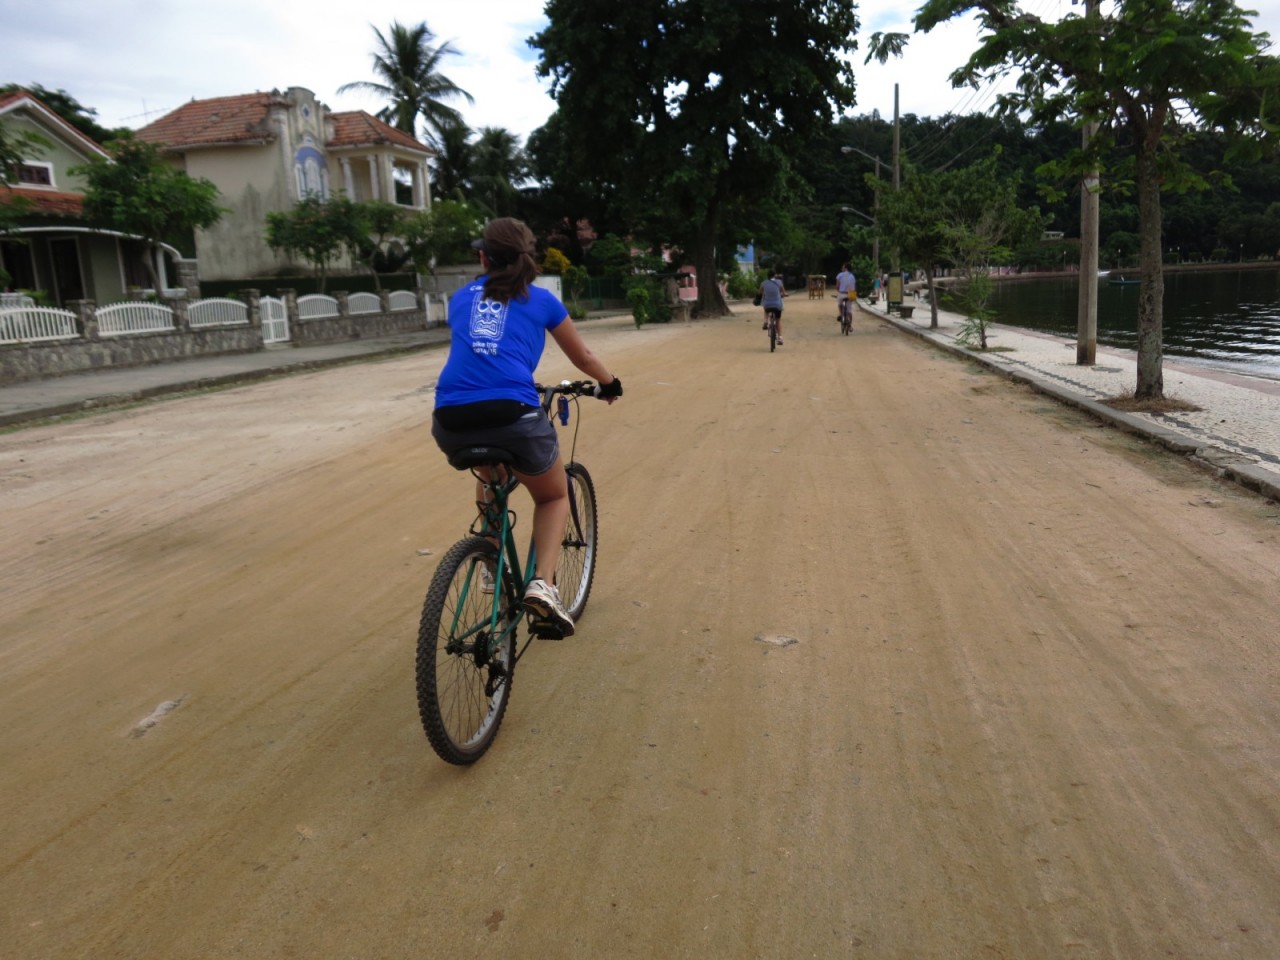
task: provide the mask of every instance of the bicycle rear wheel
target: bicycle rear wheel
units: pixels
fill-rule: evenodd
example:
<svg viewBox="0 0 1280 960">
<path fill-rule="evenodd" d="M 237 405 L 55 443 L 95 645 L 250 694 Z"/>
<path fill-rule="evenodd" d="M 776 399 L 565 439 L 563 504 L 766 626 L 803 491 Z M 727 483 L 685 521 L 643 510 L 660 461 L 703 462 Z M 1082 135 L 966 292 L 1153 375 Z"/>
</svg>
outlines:
<svg viewBox="0 0 1280 960">
<path fill-rule="evenodd" d="M 777 324 L 776 317 L 770 316 L 769 329 L 770 353 L 776 351 L 777 337 Z"/>
<path fill-rule="evenodd" d="M 556 570 L 556 585 L 565 609 L 575 621 L 582 615 L 592 586 L 597 553 L 597 500 L 593 482 L 586 468 L 581 463 L 570 463 L 566 468 L 569 489 L 570 511 L 562 543 L 562 549 Z"/>
<path fill-rule="evenodd" d="M 417 642 L 416 679 L 419 713 L 425 734 L 440 758 L 458 766 L 473 763 L 487 751 L 498 731 L 507 707 L 515 660 L 515 630 L 508 631 L 500 642 L 494 637 L 492 619 L 494 594 L 482 590 L 481 570 L 497 562 L 497 547 L 481 537 L 473 536 L 459 541 L 444 556 L 431 582 L 423 605 Z M 499 632 L 510 624 L 512 614 L 500 596 Z"/>
</svg>

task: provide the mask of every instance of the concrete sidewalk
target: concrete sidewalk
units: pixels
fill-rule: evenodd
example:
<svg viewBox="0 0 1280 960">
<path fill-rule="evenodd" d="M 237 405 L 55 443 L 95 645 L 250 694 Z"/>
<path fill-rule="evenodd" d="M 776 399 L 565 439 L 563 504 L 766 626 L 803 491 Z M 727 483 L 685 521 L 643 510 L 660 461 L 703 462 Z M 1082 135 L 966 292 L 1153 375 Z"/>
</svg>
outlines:
<svg viewBox="0 0 1280 960">
<path fill-rule="evenodd" d="M 981 354 L 956 342 L 964 318 L 939 310 L 937 329 L 931 329 L 928 303 L 916 303 L 910 320 L 888 315 L 883 303 L 873 306 L 859 300 L 860 310 L 900 329 L 1080 409 L 1105 422 L 1147 438 L 1171 450 L 1201 460 L 1235 482 L 1280 502 L 1280 381 L 1165 357 L 1163 364 L 1165 395 L 1199 406 L 1200 411 L 1159 414 L 1123 413 L 1099 401 L 1133 393 L 1138 376 L 1135 353 L 1098 346 L 1095 365 L 1077 366 L 1075 341 L 1004 325 L 992 325 L 987 336 L 991 351 Z"/>
<path fill-rule="evenodd" d="M 255 353 L 197 358 L 155 365 L 73 374 L 0 387 L 0 427 L 92 409 L 124 404 L 163 395 L 250 381 L 297 372 L 447 346 L 449 334 L 447 327 L 380 338 L 296 347 L 270 347 Z"/>
</svg>

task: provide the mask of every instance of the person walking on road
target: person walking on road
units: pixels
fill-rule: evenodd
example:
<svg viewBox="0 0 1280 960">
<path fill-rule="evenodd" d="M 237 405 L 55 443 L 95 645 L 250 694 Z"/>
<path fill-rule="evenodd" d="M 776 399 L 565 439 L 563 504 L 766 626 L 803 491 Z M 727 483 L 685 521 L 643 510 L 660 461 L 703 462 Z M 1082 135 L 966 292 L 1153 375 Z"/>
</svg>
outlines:
<svg viewBox="0 0 1280 960">
<path fill-rule="evenodd" d="M 522 221 L 502 217 L 487 224 L 483 239 L 475 241 L 484 274 L 455 293 L 449 302 L 450 352 L 437 381 L 431 434 L 446 455 L 471 446 L 493 446 L 513 454 L 512 470 L 534 500 L 532 523 L 536 570 L 524 596 L 527 604 L 558 625 L 566 637 L 574 633 L 574 622 L 563 606 L 553 581 L 569 508 L 567 479 L 554 426 L 543 412 L 533 376 L 543 353 L 547 332 L 575 367 L 597 382 L 596 396 L 610 403 L 622 395 L 622 383 L 582 340 L 562 302 L 553 293 L 532 283 L 538 273 L 534 235 Z M 483 508 L 484 484 L 477 481 L 477 502 Z"/>
</svg>

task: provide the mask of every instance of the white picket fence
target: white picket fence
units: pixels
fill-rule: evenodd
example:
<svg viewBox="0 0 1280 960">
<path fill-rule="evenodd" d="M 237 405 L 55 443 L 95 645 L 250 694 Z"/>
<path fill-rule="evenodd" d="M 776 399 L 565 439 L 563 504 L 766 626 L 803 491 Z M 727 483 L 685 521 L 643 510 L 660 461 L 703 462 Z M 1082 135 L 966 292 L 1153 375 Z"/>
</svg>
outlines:
<svg viewBox="0 0 1280 960">
<path fill-rule="evenodd" d="M 77 318 L 75 314 L 65 310 L 29 306 L 25 307 L 0 309 L 0 343 L 24 343 L 77 338 L 79 334 L 76 323 Z"/>
<path fill-rule="evenodd" d="M 381 300 L 376 294 L 365 292 L 359 292 L 348 295 L 348 311 L 351 315 L 375 313 L 381 311 Z"/>
<path fill-rule="evenodd" d="M 315 319 L 339 316 L 338 303 L 334 297 L 321 294 L 311 294 L 297 298 L 298 313 L 299 319 Z"/>
<path fill-rule="evenodd" d="M 172 331 L 175 327 L 175 316 L 172 309 L 160 304 L 145 302 L 120 302 L 101 307 L 96 310 L 99 333 L 103 336 L 113 336 L 154 332 Z"/>
<path fill-rule="evenodd" d="M 410 291 L 400 290 L 390 292 L 388 299 L 390 311 L 396 311 L 411 310 L 417 308 L 417 299 L 414 293 Z"/>
<path fill-rule="evenodd" d="M 0 300 L 0 344 L 9 344 L 79 338 L 77 314 L 65 310 L 37 307 L 29 296 L 3 293 Z M 176 328 L 176 315 L 170 307 L 146 301 L 125 301 L 98 307 L 95 312 L 99 335 L 109 337 L 158 332 L 173 332 Z M 249 324 L 248 305 L 238 300 L 227 298 L 209 298 L 192 302 L 187 309 L 189 325 L 193 329 Z M 284 342 L 289 339 L 288 315 L 283 300 L 262 296 L 260 303 L 264 343 Z M 297 298 L 299 319 L 320 319 L 340 316 L 337 299 L 328 295 L 312 294 Z M 380 296 L 359 291 L 347 297 L 347 312 L 351 316 L 378 313 L 382 309 Z M 412 291 L 399 290 L 388 293 L 389 309 L 394 312 L 418 309 L 418 299 Z M 427 320 L 432 321 L 433 306 L 429 294 L 426 299 Z M 439 295 L 440 307 L 445 305 L 446 297 Z"/>
<path fill-rule="evenodd" d="M 188 308 L 189 325 L 194 329 L 216 326 L 249 324 L 248 306 L 240 301 L 227 298 L 209 298 L 193 302 Z"/>
</svg>

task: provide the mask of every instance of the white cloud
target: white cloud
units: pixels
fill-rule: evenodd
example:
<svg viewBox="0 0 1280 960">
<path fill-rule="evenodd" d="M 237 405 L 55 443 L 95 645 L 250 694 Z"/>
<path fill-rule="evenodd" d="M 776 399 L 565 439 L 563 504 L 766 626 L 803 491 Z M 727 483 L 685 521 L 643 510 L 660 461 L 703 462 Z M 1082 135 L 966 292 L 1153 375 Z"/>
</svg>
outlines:
<svg viewBox="0 0 1280 960">
<path fill-rule="evenodd" d="M 372 78 L 373 25 L 386 32 L 393 19 L 410 26 L 425 21 L 439 40 L 450 40 L 460 55 L 449 60 L 444 73 L 475 97 L 475 104 L 455 103 L 471 127 L 500 126 L 525 137 L 547 120 L 555 106 L 535 72 L 537 55 L 525 42 L 544 26 L 543 0 L 370 0 L 354 5 L 322 5 L 306 0 L 179 0 L 165 4 L 127 0 L 96 4 L 75 0 L 42 0 L 38 3 L 7 4 L 4 16 L 4 60 L 0 82 L 39 83 L 50 89 L 64 89 L 86 107 L 96 109 L 103 125 L 136 127 L 189 100 L 296 86 L 307 87 L 332 108 L 376 111 L 383 106 L 367 93 L 336 94 L 339 85 Z M 876 30 L 910 31 L 911 7 L 876 0 L 861 5 L 860 49 L 853 56 L 859 101 L 851 113 L 892 116 L 895 83 L 901 113 L 929 116 L 989 109 L 993 97 L 951 88 L 946 76 L 965 61 L 976 43 L 977 31 L 971 20 L 954 23 L 910 41 L 905 59 L 863 65 L 868 36 Z M 1280 23 L 1280 0 L 1244 5 L 1261 10 L 1254 27 L 1265 30 Z M 1069 0 L 1033 0 L 1031 8 L 1044 17 L 1070 10 Z"/>
</svg>

